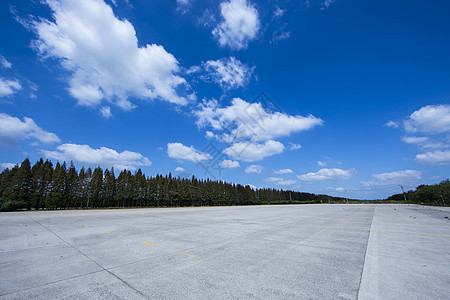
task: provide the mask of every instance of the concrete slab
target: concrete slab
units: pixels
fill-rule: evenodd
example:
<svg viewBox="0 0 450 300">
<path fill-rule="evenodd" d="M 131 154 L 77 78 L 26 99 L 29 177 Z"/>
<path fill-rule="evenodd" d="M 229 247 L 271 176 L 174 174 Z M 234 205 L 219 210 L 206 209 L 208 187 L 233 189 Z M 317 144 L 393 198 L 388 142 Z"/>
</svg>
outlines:
<svg viewBox="0 0 450 300">
<path fill-rule="evenodd" d="M 56 298 L 135 299 L 143 298 L 158 299 L 397 299 L 447 299 L 450 291 L 450 210 L 446 208 L 433 208 L 411 205 L 324 205 L 313 205 L 181 208 L 0 213 L 0 299 L 52 299 Z"/>
</svg>

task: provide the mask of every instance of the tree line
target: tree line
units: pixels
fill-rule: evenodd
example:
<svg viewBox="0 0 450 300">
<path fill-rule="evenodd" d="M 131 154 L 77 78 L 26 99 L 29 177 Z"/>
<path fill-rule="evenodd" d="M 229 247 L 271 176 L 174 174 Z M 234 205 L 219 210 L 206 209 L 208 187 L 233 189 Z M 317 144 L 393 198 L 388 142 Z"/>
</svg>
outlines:
<svg viewBox="0 0 450 300">
<path fill-rule="evenodd" d="M 392 201 L 405 201 L 405 197 L 407 203 L 412 203 L 428 205 L 446 206 L 450 205 L 450 183 L 449 179 L 447 179 L 442 181 L 438 184 L 430 185 L 420 185 L 414 190 L 409 191 L 404 194 L 395 194 L 385 200 Z"/>
<path fill-rule="evenodd" d="M 100 208 L 151 207 L 203 206 L 226 205 L 285 204 L 343 202 L 343 198 L 292 191 L 264 188 L 254 189 L 247 185 L 246 186 L 207 179 L 173 177 L 171 173 L 165 176 L 159 175 L 148 177 L 139 169 L 133 172 L 129 170 L 122 170 L 117 177 L 114 168 L 104 170 L 99 166 L 93 169 L 82 167 L 78 172 L 72 161 L 68 167 L 66 162 L 53 164 L 50 160 L 39 159 L 32 167 L 30 161 L 27 157 L 20 165 L 3 170 L 0 174 L 0 210 L 5 211 L 25 209 L 77 209 Z"/>
</svg>

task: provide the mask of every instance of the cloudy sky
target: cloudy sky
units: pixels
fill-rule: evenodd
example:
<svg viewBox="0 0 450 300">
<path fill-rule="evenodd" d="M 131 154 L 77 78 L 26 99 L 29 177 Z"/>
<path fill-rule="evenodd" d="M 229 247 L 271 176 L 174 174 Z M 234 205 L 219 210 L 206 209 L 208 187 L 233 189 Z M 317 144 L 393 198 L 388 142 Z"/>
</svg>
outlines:
<svg viewBox="0 0 450 300">
<path fill-rule="evenodd" d="M 136 170 L 140 168 L 148 175 L 167 174 L 217 179 L 260 187 L 271 187 L 367 199 L 382 198 L 401 191 L 399 185 L 409 189 L 421 184 L 437 183 L 450 176 L 450 2 L 446 1 L 330 0 L 285 0 L 271 1 L 241 0 L 76 0 L 18 1 L 4 0 L 0 5 L 0 168 L 10 167 L 28 157 L 33 162 L 41 157 L 57 161 L 72 161 L 79 167 L 84 166 Z"/>
</svg>

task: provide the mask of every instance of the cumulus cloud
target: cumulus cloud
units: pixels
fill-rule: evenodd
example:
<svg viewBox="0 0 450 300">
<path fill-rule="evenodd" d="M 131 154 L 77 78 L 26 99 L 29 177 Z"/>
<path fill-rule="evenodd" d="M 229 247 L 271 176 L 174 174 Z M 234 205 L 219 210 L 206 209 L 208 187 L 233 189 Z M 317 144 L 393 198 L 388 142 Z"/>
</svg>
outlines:
<svg viewBox="0 0 450 300">
<path fill-rule="evenodd" d="M 77 163 L 84 164 L 91 166 L 98 165 L 106 167 L 113 167 L 120 170 L 126 169 L 130 170 L 134 170 L 142 166 L 150 166 L 151 164 L 150 160 L 141 154 L 127 150 L 120 153 L 115 150 L 109 148 L 103 147 L 96 149 L 94 149 L 87 145 L 69 144 L 69 143 L 58 146 L 56 151 L 51 151 L 43 150 L 44 156 L 50 159 L 55 159 L 59 161 L 73 161 Z"/>
<path fill-rule="evenodd" d="M 225 149 L 223 152 L 228 155 L 235 159 L 241 160 L 247 162 L 252 162 L 261 160 L 265 158 L 273 155 L 282 153 L 284 150 L 284 145 L 277 141 L 272 140 L 268 140 L 263 143 L 241 142 L 234 143 L 233 145 Z"/>
<path fill-rule="evenodd" d="M 301 145 L 299 144 L 292 143 L 290 142 L 288 146 L 288 149 L 291 151 L 297 150 L 301 148 Z"/>
<path fill-rule="evenodd" d="M 7 62 L 6 58 L 1 55 L 0 56 L 0 66 L 4 68 L 8 68 L 8 69 L 12 67 L 12 65 L 8 60 Z"/>
<path fill-rule="evenodd" d="M 189 73 L 202 73 L 199 78 L 207 82 L 213 82 L 219 85 L 224 90 L 228 90 L 246 86 L 249 82 L 254 71 L 254 67 L 250 67 L 234 57 L 227 58 L 223 58 L 218 60 L 209 60 L 206 62 L 202 63 L 201 67 L 194 67 L 189 70 Z"/>
<path fill-rule="evenodd" d="M 305 116 L 298 115 L 292 116 L 279 112 L 267 112 L 260 102 L 250 103 L 238 98 L 234 98 L 231 105 L 226 107 L 219 107 L 217 101 L 213 100 L 204 102 L 196 112 L 194 112 L 198 119 L 197 124 L 199 127 L 210 126 L 215 130 L 224 132 L 220 135 L 221 140 L 229 143 L 246 139 L 250 139 L 253 141 L 260 141 L 269 140 L 285 136 L 289 136 L 292 133 L 304 131 L 311 129 L 316 126 L 323 124 L 322 120 L 311 115 Z"/>
<path fill-rule="evenodd" d="M 167 152 L 169 156 L 170 157 L 175 159 L 184 160 L 190 161 L 198 163 L 203 161 L 212 159 L 212 156 L 210 154 L 202 152 L 196 149 L 192 146 L 188 147 L 184 145 L 181 143 L 168 143 L 167 146 Z"/>
<path fill-rule="evenodd" d="M 145 99 L 159 99 L 182 105 L 188 102 L 187 98 L 179 95 L 177 90 L 186 84 L 185 80 L 177 74 L 179 70 L 178 62 L 174 56 L 166 51 L 163 46 L 152 44 L 139 47 L 134 26 L 126 19 L 121 20 L 116 17 L 111 7 L 102 0 L 48 0 L 44 2 L 51 8 L 53 20 L 41 18 L 37 21 L 32 21 L 32 26 L 38 38 L 33 44 L 37 52 L 45 58 L 53 58 L 58 60 L 63 68 L 69 71 L 71 75 L 68 89 L 71 95 L 78 100 L 78 104 L 92 107 L 100 104 L 104 99 L 125 109 L 130 109 L 136 106 L 127 99 L 134 97 Z"/>
<path fill-rule="evenodd" d="M 204 101 L 194 113 L 197 117 L 197 126 L 202 127 L 210 126 L 214 130 L 220 132 L 214 135 L 220 141 L 230 145 L 224 152 L 232 158 L 249 162 L 257 161 L 269 156 L 284 152 L 285 146 L 274 138 L 289 136 L 291 133 L 305 131 L 323 123 L 322 120 L 311 115 L 305 117 L 300 115 L 292 116 L 277 111 L 273 112 L 268 111 L 263 107 L 261 103 L 249 103 L 239 98 L 234 98 L 230 106 L 224 107 L 220 107 L 217 101 L 213 100 L 209 101 Z M 301 146 L 291 143 L 290 150 L 298 149 Z"/>
<path fill-rule="evenodd" d="M 438 150 L 438 151 L 431 152 L 427 152 L 420 154 L 416 155 L 416 156 L 415 160 L 420 163 L 436 165 L 446 165 L 450 164 L 450 150 L 446 150 L 442 151 Z"/>
<path fill-rule="evenodd" d="M 236 168 L 240 167 L 240 165 L 238 161 L 226 160 L 224 160 L 219 164 L 221 168 L 227 169 Z"/>
<path fill-rule="evenodd" d="M 245 173 L 255 173 L 260 174 L 262 172 L 263 168 L 261 165 L 252 165 L 248 166 L 245 170 Z"/>
<path fill-rule="evenodd" d="M 314 173 L 309 173 L 301 175 L 297 175 L 297 178 L 302 180 L 305 181 L 314 181 L 335 180 L 340 180 L 349 179 L 355 171 L 352 169 L 346 170 L 335 168 L 330 169 L 326 168 L 324 168 Z"/>
<path fill-rule="evenodd" d="M 0 98 L 3 97 L 8 96 L 22 89 L 22 87 L 18 80 L 9 80 L 1 78 L 0 79 Z"/>
<path fill-rule="evenodd" d="M 185 172 L 185 169 L 181 167 L 178 167 L 174 170 L 177 172 Z"/>
<path fill-rule="evenodd" d="M 325 167 L 327 163 L 322 161 L 319 161 L 317 162 L 318 166 L 323 167 Z"/>
<path fill-rule="evenodd" d="M 448 164 L 448 153 L 450 153 L 450 105 L 446 104 L 447 105 L 429 105 L 421 108 L 415 111 L 403 122 L 404 128 L 407 133 L 419 133 L 423 136 L 405 136 L 401 138 L 405 143 L 414 144 L 422 150 L 428 152 L 416 155 L 415 161 L 419 163 L 437 165 Z M 436 151 L 430 151 L 430 150 L 440 149 Z"/>
<path fill-rule="evenodd" d="M 429 133 L 433 134 L 450 132 L 450 105 L 431 105 L 423 107 L 416 111 L 412 113 L 406 121 L 404 121 L 404 126 L 406 131 L 412 133 L 418 132 Z"/>
<path fill-rule="evenodd" d="M 389 121 L 385 124 L 386 127 L 397 128 L 399 127 L 399 124 L 398 123 L 391 120 Z"/>
<path fill-rule="evenodd" d="M 277 174 L 286 174 L 295 173 L 290 169 L 281 169 L 279 170 L 275 170 L 274 173 Z"/>
<path fill-rule="evenodd" d="M 367 181 L 361 181 L 361 184 L 368 187 L 385 186 L 389 186 L 399 184 L 403 184 L 412 183 L 416 182 L 421 179 L 422 174 L 420 171 L 410 170 L 406 170 L 404 171 L 398 171 L 386 173 L 372 175 L 373 180 Z"/>
<path fill-rule="evenodd" d="M 100 112 L 104 118 L 108 119 L 109 118 L 112 116 L 111 110 L 109 106 L 105 106 L 107 107 L 102 107 L 100 110 Z"/>
<path fill-rule="evenodd" d="M 288 180 L 283 178 L 277 177 L 268 177 L 270 178 L 266 178 L 265 181 L 267 184 L 271 184 L 285 186 L 294 185 L 296 182 L 296 180 Z"/>
<path fill-rule="evenodd" d="M 231 1 L 222 2 L 220 6 L 221 15 L 223 19 L 212 32 L 214 37 L 222 47 L 228 47 L 235 50 L 243 49 L 247 48 L 249 42 L 255 39 L 260 28 L 260 22 L 257 10 L 254 5 L 245 0 L 229 0 Z"/>
<path fill-rule="evenodd" d="M 9 115 L 4 113 L 0 113 L 0 145 L 11 148 L 17 147 L 20 141 L 26 139 L 33 138 L 43 143 L 48 144 L 59 142 L 61 140 L 54 133 L 48 132 L 39 127 L 31 118 L 25 117 L 23 122 L 18 118 Z"/>
</svg>

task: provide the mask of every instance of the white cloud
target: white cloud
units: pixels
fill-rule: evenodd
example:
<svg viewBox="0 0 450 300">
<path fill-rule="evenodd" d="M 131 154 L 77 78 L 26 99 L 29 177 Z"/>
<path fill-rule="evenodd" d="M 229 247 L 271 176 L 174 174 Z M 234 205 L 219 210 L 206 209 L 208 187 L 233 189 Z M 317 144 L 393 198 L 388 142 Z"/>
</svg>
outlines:
<svg viewBox="0 0 450 300">
<path fill-rule="evenodd" d="M 154 44 L 139 47 L 134 26 L 126 19 L 121 20 L 116 17 L 111 7 L 102 0 L 79 0 L 75 1 L 65 0 L 47 0 L 46 2 L 51 9 L 54 21 L 47 20 L 42 18 L 32 23 L 38 38 L 33 44 L 35 49 L 45 58 L 54 58 L 60 61 L 62 67 L 70 72 L 69 91 L 71 95 L 77 99 L 80 105 L 91 106 L 97 106 L 105 99 L 125 109 L 130 109 L 136 106 L 128 101 L 129 97 L 134 97 L 146 99 L 160 99 L 173 103 L 184 105 L 189 101 L 177 93 L 178 88 L 186 84 L 185 80 L 176 74 L 179 70 L 178 62 L 174 56 L 166 51 L 162 46 Z"/>
<path fill-rule="evenodd" d="M 181 167 L 178 167 L 174 170 L 177 172 L 185 172 L 185 169 Z"/>
<path fill-rule="evenodd" d="M 408 132 L 421 132 L 434 134 L 441 133 L 450 132 L 450 105 L 431 105 L 423 107 L 416 111 L 412 113 L 409 117 L 404 123 L 405 130 Z"/>
<path fill-rule="evenodd" d="M 198 163 L 203 161 L 212 159 L 212 156 L 210 154 L 202 152 L 199 151 L 192 146 L 188 147 L 180 143 L 168 143 L 167 146 L 167 152 L 169 156 L 170 157 L 175 159 L 184 160 L 190 161 Z"/>
<path fill-rule="evenodd" d="M 422 174 L 420 171 L 410 170 L 406 170 L 404 171 L 398 171 L 387 173 L 378 174 L 372 175 L 373 180 L 367 181 L 361 181 L 361 184 L 368 187 L 379 186 L 388 186 L 402 184 L 412 183 L 416 182 L 421 179 Z"/>
<path fill-rule="evenodd" d="M 216 131 L 221 132 L 215 135 L 218 140 L 230 145 L 224 152 L 232 158 L 249 162 L 260 160 L 272 155 L 278 154 L 283 152 L 285 148 L 283 144 L 273 139 L 280 137 L 288 136 L 292 133 L 308 130 L 323 123 L 322 120 L 311 115 L 306 117 L 298 115 L 292 116 L 279 112 L 269 112 L 263 107 L 261 103 L 249 103 L 239 98 L 234 98 L 231 105 L 226 107 L 220 108 L 216 100 L 204 101 L 194 113 L 198 117 L 197 124 L 200 127 L 210 126 Z M 301 146 L 291 143 L 290 150 L 298 149 Z"/>
<path fill-rule="evenodd" d="M 202 126 L 210 125 L 215 130 L 226 131 L 220 135 L 222 141 L 230 143 L 247 139 L 254 141 L 262 141 L 290 135 L 291 133 L 304 131 L 311 129 L 316 126 L 323 124 L 322 120 L 311 115 L 305 117 L 300 115 L 292 116 L 279 112 L 267 112 L 261 103 L 250 103 L 238 98 L 234 98 L 231 105 L 227 107 L 221 108 L 215 100 L 205 101 L 195 113 L 198 118 L 197 125 Z"/>
<path fill-rule="evenodd" d="M 209 139 L 214 137 L 215 136 L 213 132 L 209 131 L 206 131 L 205 133 L 205 137 Z"/>
<path fill-rule="evenodd" d="M 286 174 L 295 173 L 290 169 L 281 169 L 279 170 L 275 170 L 274 173 L 277 174 Z"/>
<path fill-rule="evenodd" d="M 301 145 L 299 144 L 291 143 L 290 141 L 288 148 L 291 152 L 292 151 L 297 150 L 301 148 Z"/>
<path fill-rule="evenodd" d="M 107 107 L 102 107 L 100 110 L 100 112 L 104 118 L 108 119 L 109 118 L 112 116 L 111 110 L 109 106 L 105 106 Z"/>
<path fill-rule="evenodd" d="M 335 189 L 337 192 L 345 192 L 346 190 L 346 189 L 342 187 L 339 187 Z"/>
<path fill-rule="evenodd" d="M 336 2 L 336 0 L 327 0 L 323 1 L 322 5 L 324 8 L 328 8 L 332 4 Z"/>
<path fill-rule="evenodd" d="M 277 19 L 282 17 L 286 12 L 286 9 L 282 9 L 278 6 L 276 6 L 276 7 L 273 14 L 273 18 Z"/>
<path fill-rule="evenodd" d="M 0 66 L 2 66 L 4 68 L 8 68 L 8 69 L 12 67 L 12 65 L 8 60 L 7 62 L 6 58 L 1 55 L 0 56 Z"/>
<path fill-rule="evenodd" d="M 130 170 L 134 170 L 142 166 L 150 166 L 151 164 L 150 160 L 141 154 L 139 153 L 128 151 L 127 150 L 120 153 L 110 148 L 102 147 L 98 149 L 94 149 L 87 145 L 69 144 L 62 144 L 56 148 L 56 151 L 51 151 L 43 150 L 44 155 L 48 158 L 66 162 L 73 161 L 77 163 L 84 164 L 91 166 L 100 165 L 106 167 L 113 167 L 120 170 L 126 169 Z"/>
<path fill-rule="evenodd" d="M 234 143 L 233 145 L 225 149 L 223 152 L 228 155 L 235 159 L 241 160 L 247 162 L 252 162 L 261 160 L 266 157 L 281 153 L 284 151 L 284 145 L 277 141 L 272 140 L 268 140 L 263 143 L 241 142 Z"/>
<path fill-rule="evenodd" d="M 245 170 L 245 173 L 255 173 L 260 174 L 262 172 L 263 168 L 261 165 L 252 165 L 248 166 Z"/>
<path fill-rule="evenodd" d="M 240 167 L 240 165 L 238 161 L 226 160 L 224 160 L 219 164 L 221 168 L 227 169 L 236 168 Z"/>
<path fill-rule="evenodd" d="M 338 180 L 349 179 L 355 171 L 352 169 L 346 170 L 335 168 L 330 169 L 324 168 L 314 173 L 309 173 L 301 175 L 297 175 L 297 178 L 302 180 L 305 181 L 313 181 L 334 180 Z"/>
<path fill-rule="evenodd" d="M 18 80 L 9 80 L 1 78 L 0 79 L 0 97 L 3 97 L 8 96 L 22 89 L 22 87 Z"/>
<path fill-rule="evenodd" d="M 177 0 L 177 11 L 182 14 L 184 14 L 188 12 L 191 5 L 191 0 Z"/>
<path fill-rule="evenodd" d="M 416 155 L 416 156 L 415 160 L 420 163 L 436 165 L 446 165 L 450 164 L 450 150 L 446 150 L 442 151 L 438 150 L 439 151 L 429 152 L 424 152 L 426 153 Z"/>
<path fill-rule="evenodd" d="M 391 120 L 389 121 L 385 124 L 386 127 L 397 128 L 399 127 L 399 124 L 398 123 Z"/>
<path fill-rule="evenodd" d="M 319 161 L 317 162 L 318 166 L 323 167 L 325 167 L 327 163 L 322 161 Z"/>
<path fill-rule="evenodd" d="M 268 177 L 270 178 L 266 178 L 265 181 L 268 184 L 272 184 L 284 186 L 294 185 L 296 182 L 296 180 L 288 180 L 283 178 L 277 177 Z"/>
<path fill-rule="evenodd" d="M 0 168 L 3 169 L 10 169 L 14 168 L 17 164 L 11 163 L 0 163 Z"/>
<path fill-rule="evenodd" d="M 275 31 L 272 36 L 272 42 L 276 43 L 277 42 L 281 40 L 288 39 L 290 37 L 291 33 L 291 31 L 287 31 L 279 30 L 280 31 Z"/>
<path fill-rule="evenodd" d="M 192 67 L 189 71 L 189 73 L 195 73 L 202 72 L 205 73 L 199 77 L 206 82 L 211 81 L 219 85 L 222 89 L 227 90 L 234 89 L 246 86 L 249 82 L 254 71 L 254 67 L 250 67 L 234 57 L 230 57 L 228 58 L 224 58 L 217 60 L 210 60 L 206 62 L 202 63 L 202 67 Z"/>
<path fill-rule="evenodd" d="M 430 139 L 427 137 L 403 137 L 402 139 L 405 143 L 412 144 L 421 144 L 428 141 Z"/>
<path fill-rule="evenodd" d="M 246 48 L 251 40 L 255 39 L 260 28 L 260 22 L 257 9 L 255 8 L 253 4 L 248 3 L 247 0 L 231 0 L 226 2 L 221 3 L 220 8 L 223 19 L 212 32 L 213 35 L 217 40 L 220 46 L 238 50 Z"/>
<path fill-rule="evenodd" d="M 7 147 L 17 147 L 19 141 L 25 139 L 34 138 L 45 144 L 55 143 L 60 141 L 58 137 L 54 133 L 48 132 L 39 127 L 31 118 L 25 117 L 23 122 L 17 118 L 4 113 L 0 113 L 0 145 Z"/>
</svg>

